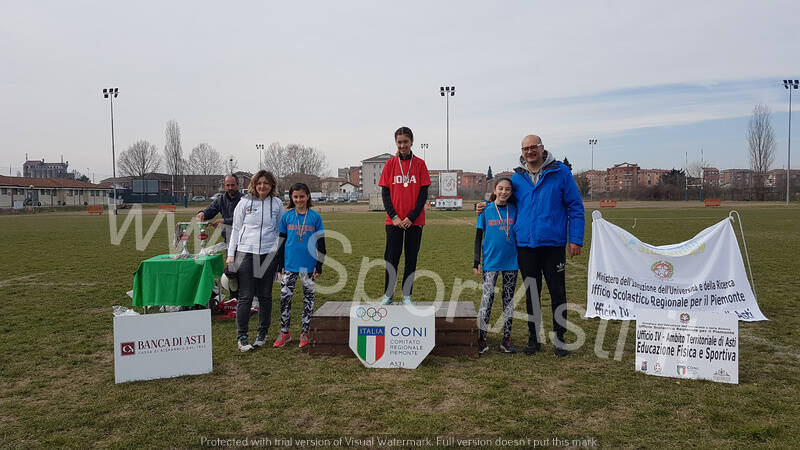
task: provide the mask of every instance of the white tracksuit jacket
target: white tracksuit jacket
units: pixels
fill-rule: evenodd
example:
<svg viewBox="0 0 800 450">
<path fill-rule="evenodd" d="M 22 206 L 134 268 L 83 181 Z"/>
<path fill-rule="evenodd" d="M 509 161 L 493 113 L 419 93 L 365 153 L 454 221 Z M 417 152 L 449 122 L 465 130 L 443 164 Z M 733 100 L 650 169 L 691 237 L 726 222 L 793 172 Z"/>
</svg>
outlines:
<svg viewBox="0 0 800 450">
<path fill-rule="evenodd" d="M 234 210 L 232 230 L 228 250 L 228 256 L 234 256 L 236 251 L 255 254 L 264 254 L 278 251 L 278 233 L 281 217 L 284 209 L 282 201 L 274 197 L 268 197 L 262 201 L 256 197 L 248 195 L 241 199 Z"/>
</svg>

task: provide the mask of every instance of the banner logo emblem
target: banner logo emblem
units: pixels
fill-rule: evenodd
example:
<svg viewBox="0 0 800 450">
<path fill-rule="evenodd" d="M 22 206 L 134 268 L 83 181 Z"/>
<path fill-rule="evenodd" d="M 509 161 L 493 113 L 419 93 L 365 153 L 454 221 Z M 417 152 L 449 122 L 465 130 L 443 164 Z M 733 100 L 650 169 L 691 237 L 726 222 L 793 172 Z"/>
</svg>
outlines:
<svg viewBox="0 0 800 450">
<path fill-rule="evenodd" d="M 725 382 L 730 382 L 731 376 L 730 378 L 730 374 L 726 371 L 724 369 L 720 368 L 712 375 L 712 377 L 714 381 Z"/>
<path fill-rule="evenodd" d="M 372 307 L 359 307 L 356 311 L 356 316 L 361 319 L 365 321 L 370 321 L 379 322 L 387 316 L 388 312 L 386 308 L 382 307 L 378 308 Z"/>
<path fill-rule="evenodd" d="M 677 373 L 678 375 L 685 376 L 686 374 L 686 366 L 681 365 L 677 365 L 676 367 Z"/>
<path fill-rule="evenodd" d="M 686 323 L 690 321 L 690 315 L 687 313 L 682 313 L 680 316 L 680 320 L 682 323 Z"/>
<path fill-rule="evenodd" d="M 668 279 L 672 277 L 674 272 L 674 267 L 670 262 L 663 260 L 655 262 L 651 265 L 650 269 L 655 275 L 657 277 L 661 279 Z"/>
<path fill-rule="evenodd" d="M 357 333 L 357 353 L 360 359 L 371 365 L 380 359 L 384 354 L 386 345 L 385 336 L 385 326 L 358 326 Z"/>
<path fill-rule="evenodd" d="M 133 342 L 124 342 L 120 343 L 121 354 L 122 356 L 133 355 L 135 354 L 135 343 Z"/>
</svg>

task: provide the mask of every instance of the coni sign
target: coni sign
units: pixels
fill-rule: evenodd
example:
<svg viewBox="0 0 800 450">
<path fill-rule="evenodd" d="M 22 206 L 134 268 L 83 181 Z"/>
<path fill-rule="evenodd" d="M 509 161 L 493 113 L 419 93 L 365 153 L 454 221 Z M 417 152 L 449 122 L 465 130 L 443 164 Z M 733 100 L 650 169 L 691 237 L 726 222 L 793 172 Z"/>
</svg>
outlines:
<svg viewBox="0 0 800 450">
<path fill-rule="evenodd" d="M 393 305 L 383 306 L 377 303 L 358 304 L 354 303 L 350 310 L 350 325 L 349 346 L 365 367 L 374 368 L 398 368 L 415 369 L 435 347 L 435 310 L 433 306 L 425 307 L 418 307 L 411 305 Z"/>
</svg>

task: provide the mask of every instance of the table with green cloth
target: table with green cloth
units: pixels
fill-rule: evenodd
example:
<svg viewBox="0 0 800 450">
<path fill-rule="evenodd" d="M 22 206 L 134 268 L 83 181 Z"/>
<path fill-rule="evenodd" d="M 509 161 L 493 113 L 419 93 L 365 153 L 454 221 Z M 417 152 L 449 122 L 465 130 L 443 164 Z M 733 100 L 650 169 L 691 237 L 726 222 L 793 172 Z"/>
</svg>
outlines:
<svg viewBox="0 0 800 450">
<path fill-rule="evenodd" d="M 161 255 L 142 261 L 134 275 L 133 306 L 170 305 L 190 306 L 195 304 L 202 305 L 207 305 L 215 285 L 215 277 L 220 277 L 224 270 L 223 254 L 204 255 L 190 255 L 185 259 L 173 259 L 178 255 Z"/>
</svg>

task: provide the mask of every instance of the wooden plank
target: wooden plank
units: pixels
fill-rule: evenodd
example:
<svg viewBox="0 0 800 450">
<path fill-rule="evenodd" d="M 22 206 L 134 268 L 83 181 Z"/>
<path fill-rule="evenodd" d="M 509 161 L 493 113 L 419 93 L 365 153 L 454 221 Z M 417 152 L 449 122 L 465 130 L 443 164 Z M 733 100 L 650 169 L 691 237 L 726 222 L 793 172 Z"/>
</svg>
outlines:
<svg viewBox="0 0 800 450">
<path fill-rule="evenodd" d="M 317 344 L 311 342 L 308 347 L 308 351 L 309 355 L 350 355 L 355 356 L 349 346 L 345 345 Z"/>
<path fill-rule="evenodd" d="M 349 330 L 349 317 L 322 317 L 312 316 L 310 323 L 311 330 Z"/>
<path fill-rule="evenodd" d="M 478 357 L 478 350 L 477 346 L 467 347 L 469 346 L 439 346 L 432 349 L 431 355 L 436 356 L 450 357 L 459 356 L 465 356 Z"/>
<path fill-rule="evenodd" d="M 449 321 L 445 319 L 437 319 L 435 323 L 436 329 L 437 331 L 442 330 L 478 330 L 477 319 L 474 317 L 471 318 L 462 318 Z"/>
<path fill-rule="evenodd" d="M 436 318 L 442 318 L 450 317 L 457 318 L 473 318 L 477 316 L 474 304 L 471 302 L 462 301 L 458 302 L 446 302 L 440 304 L 436 311 Z"/>
<path fill-rule="evenodd" d="M 461 345 L 470 346 L 477 345 L 478 334 L 477 331 L 446 331 L 441 332 L 437 331 L 436 336 L 436 345 L 439 346 Z"/>
</svg>

